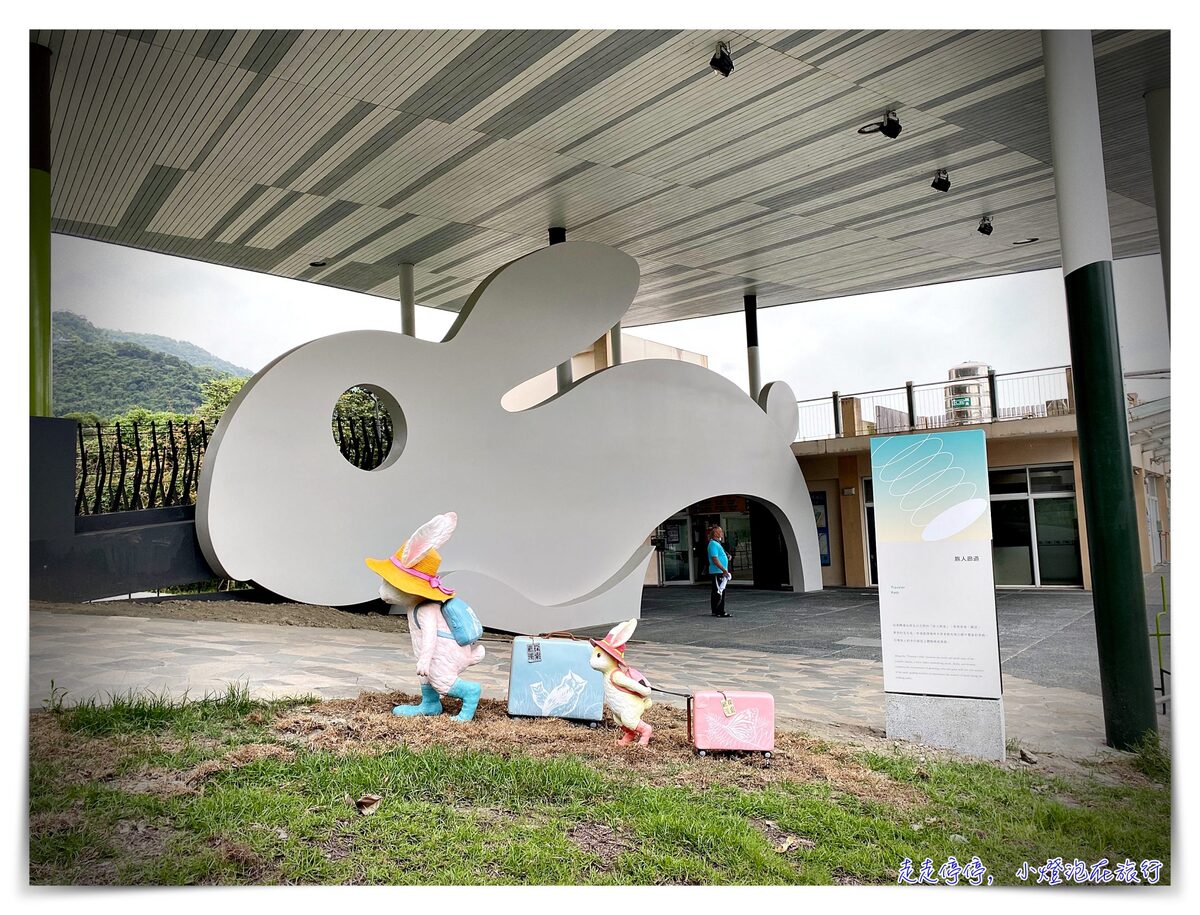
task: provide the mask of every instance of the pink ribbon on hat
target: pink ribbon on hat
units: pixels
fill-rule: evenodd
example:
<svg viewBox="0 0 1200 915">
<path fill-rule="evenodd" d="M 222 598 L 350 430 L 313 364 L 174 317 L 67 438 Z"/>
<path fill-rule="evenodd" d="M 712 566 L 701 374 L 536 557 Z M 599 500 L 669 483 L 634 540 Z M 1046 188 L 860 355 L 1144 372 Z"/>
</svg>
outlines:
<svg viewBox="0 0 1200 915">
<path fill-rule="evenodd" d="M 438 576 L 431 576 L 418 570 L 404 566 L 397 557 L 393 556 L 389 559 L 396 567 L 405 572 L 429 583 L 431 587 L 442 592 L 448 596 L 452 596 L 455 592 L 451 589 L 448 589 L 443 586 Z"/>
</svg>

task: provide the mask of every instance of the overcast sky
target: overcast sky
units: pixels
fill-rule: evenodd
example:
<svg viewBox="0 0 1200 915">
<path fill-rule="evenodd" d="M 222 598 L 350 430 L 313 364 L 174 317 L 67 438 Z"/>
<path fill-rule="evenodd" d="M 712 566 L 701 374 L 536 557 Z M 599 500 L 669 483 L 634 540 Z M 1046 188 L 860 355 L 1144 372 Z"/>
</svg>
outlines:
<svg viewBox="0 0 1200 915">
<path fill-rule="evenodd" d="M 984 361 L 1001 373 L 1068 364 L 1070 359 L 1061 271 L 1050 270 L 762 309 L 759 316 L 763 381 L 785 380 L 800 399 L 898 386 L 944 379 L 950 366 L 966 361 Z M 399 303 L 372 296 L 61 235 L 53 235 L 53 308 L 81 314 L 98 326 L 185 339 L 253 372 L 287 349 L 317 337 L 353 329 L 400 330 Z M 1169 356 L 1160 262 L 1155 256 L 1116 261 L 1115 272 L 1124 371 L 1167 368 Z M 748 388 L 743 316 L 739 313 L 630 329 L 631 333 L 708 355 L 710 368 Z M 416 332 L 423 338 L 439 341 L 454 319 L 451 313 L 419 307 Z M 1132 382 L 1144 400 L 1169 393 L 1166 382 Z"/>
</svg>

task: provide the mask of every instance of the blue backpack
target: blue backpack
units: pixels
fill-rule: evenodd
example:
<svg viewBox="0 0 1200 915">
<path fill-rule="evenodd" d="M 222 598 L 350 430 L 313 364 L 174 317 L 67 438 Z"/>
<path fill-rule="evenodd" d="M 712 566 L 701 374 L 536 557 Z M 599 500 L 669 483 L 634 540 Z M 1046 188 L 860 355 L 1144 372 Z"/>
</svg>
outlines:
<svg viewBox="0 0 1200 915">
<path fill-rule="evenodd" d="M 466 646 L 479 640 L 482 635 L 483 627 L 471 607 L 464 601 L 456 597 L 448 600 L 441 605 L 442 613 L 451 631 L 447 632 L 439 630 L 438 635 L 444 638 L 453 638 L 459 645 Z M 413 613 L 413 619 L 419 630 L 420 625 L 417 621 L 417 614 Z"/>
</svg>

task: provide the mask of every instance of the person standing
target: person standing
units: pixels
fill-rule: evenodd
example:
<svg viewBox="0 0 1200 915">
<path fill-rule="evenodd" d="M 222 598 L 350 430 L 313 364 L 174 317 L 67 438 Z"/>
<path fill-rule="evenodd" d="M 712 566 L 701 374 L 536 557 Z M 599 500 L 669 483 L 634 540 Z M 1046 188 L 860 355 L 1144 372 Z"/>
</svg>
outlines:
<svg viewBox="0 0 1200 915">
<path fill-rule="evenodd" d="M 730 617 L 725 608 L 725 593 L 727 589 L 724 586 L 726 577 L 732 575 L 729 571 L 729 558 L 722 544 L 724 533 L 720 526 L 714 526 L 709 533 L 710 538 L 707 549 L 708 561 L 708 570 L 711 582 L 710 604 L 712 615 L 719 617 Z"/>
</svg>

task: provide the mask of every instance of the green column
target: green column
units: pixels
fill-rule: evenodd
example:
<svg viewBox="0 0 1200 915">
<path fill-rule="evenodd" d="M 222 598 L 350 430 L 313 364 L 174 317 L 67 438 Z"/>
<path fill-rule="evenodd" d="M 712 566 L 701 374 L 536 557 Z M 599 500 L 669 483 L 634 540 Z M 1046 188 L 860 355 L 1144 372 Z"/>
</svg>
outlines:
<svg viewBox="0 0 1200 915">
<path fill-rule="evenodd" d="M 1144 588 L 1139 541 L 1140 520 L 1136 506 L 1116 320 L 1111 261 L 1100 261 L 1078 268 L 1065 277 L 1079 445 L 1102 694 L 1108 742 L 1119 749 L 1129 749 L 1149 731 L 1157 730 Z"/>
<path fill-rule="evenodd" d="M 31 43 L 30 48 L 30 391 L 30 416 L 52 416 L 51 310 L 50 289 L 51 220 L 50 91 L 50 49 Z"/>
</svg>

